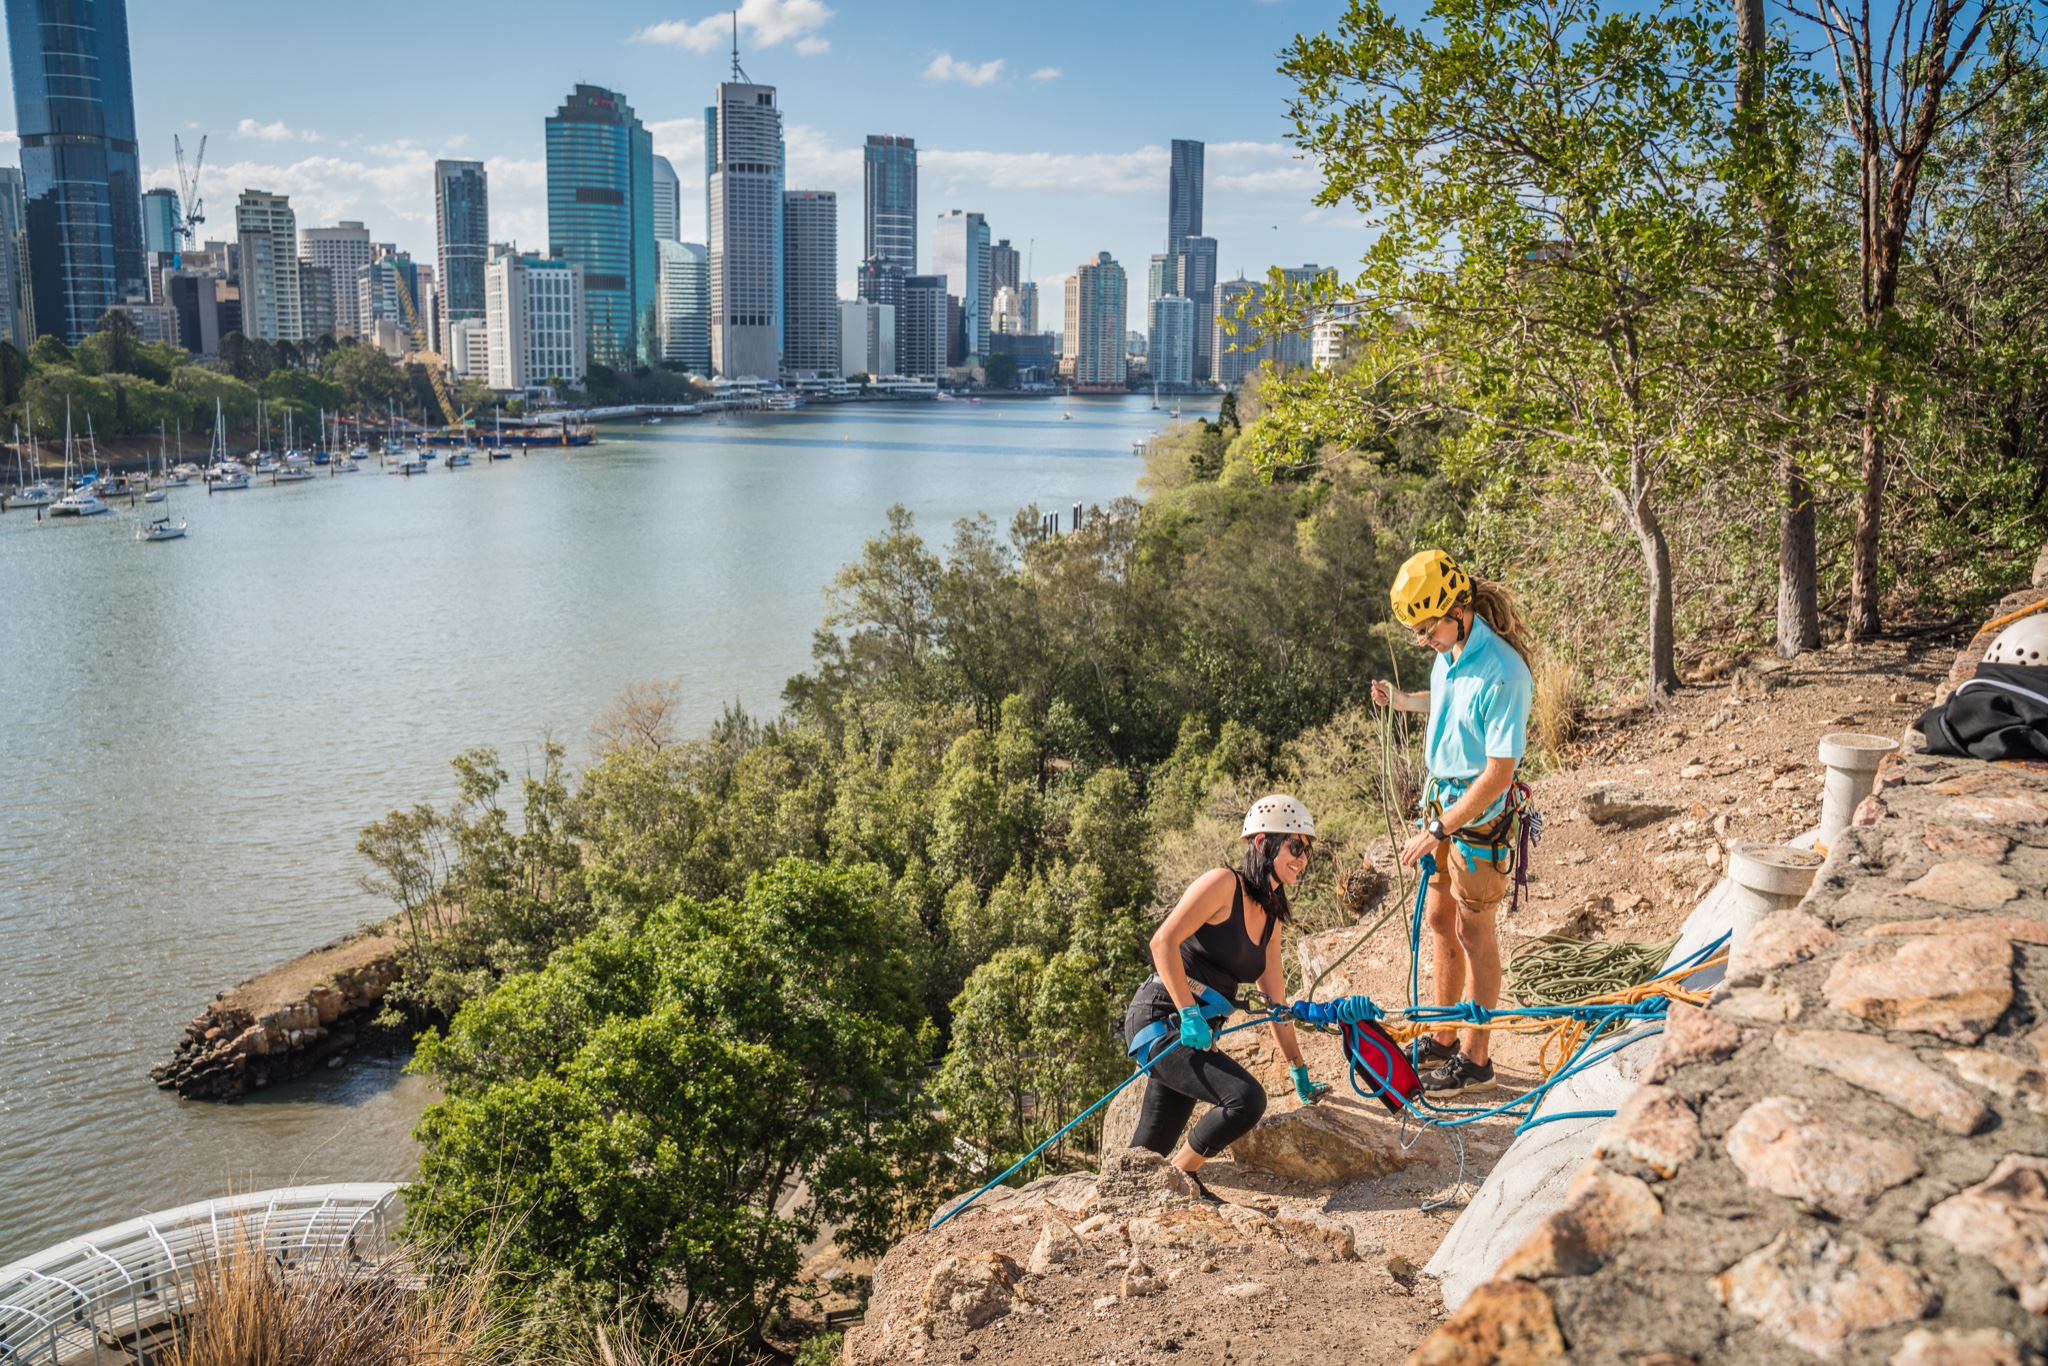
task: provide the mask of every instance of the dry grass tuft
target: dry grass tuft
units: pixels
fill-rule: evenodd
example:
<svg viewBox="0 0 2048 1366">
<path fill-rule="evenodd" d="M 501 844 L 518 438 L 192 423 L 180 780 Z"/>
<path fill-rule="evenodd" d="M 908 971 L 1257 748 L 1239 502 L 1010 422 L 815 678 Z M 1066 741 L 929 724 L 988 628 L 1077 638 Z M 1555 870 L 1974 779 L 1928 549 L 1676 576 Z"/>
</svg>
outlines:
<svg viewBox="0 0 2048 1366">
<path fill-rule="evenodd" d="M 1584 672 L 1575 656 L 1545 652 L 1535 669 L 1530 724 L 1531 736 L 1539 747 L 1555 759 L 1561 758 L 1563 750 L 1577 735 L 1583 720 L 1586 702 Z"/>
</svg>

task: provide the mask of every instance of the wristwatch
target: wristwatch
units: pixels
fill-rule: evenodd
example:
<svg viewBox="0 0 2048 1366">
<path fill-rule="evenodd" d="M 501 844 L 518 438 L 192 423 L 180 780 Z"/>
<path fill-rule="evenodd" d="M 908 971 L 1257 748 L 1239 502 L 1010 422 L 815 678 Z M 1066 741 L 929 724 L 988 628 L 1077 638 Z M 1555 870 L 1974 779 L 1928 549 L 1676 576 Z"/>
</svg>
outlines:
<svg viewBox="0 0 2048 1366">
<path fill-rule="evenodd" d="M 1440 818 L 1432 818 L 1425 826 L 1425 830 L 1434 838 L 1439 841 L 1443 841 L 1448 837 L 1447 832 Z"/>
</svg>

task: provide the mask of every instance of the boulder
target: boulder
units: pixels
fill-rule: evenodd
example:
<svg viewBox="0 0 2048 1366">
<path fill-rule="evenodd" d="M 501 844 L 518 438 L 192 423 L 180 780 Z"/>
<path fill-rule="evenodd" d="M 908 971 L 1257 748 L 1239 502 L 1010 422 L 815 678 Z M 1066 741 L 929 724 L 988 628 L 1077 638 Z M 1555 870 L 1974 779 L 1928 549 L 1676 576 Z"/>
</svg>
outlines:
<svg viewBox="0 0 2048 1366">
<path fill-rule="evenodd" d="M 1989 1124 L 1992 1117 L 1987 1107 L 1963 1087 L 1936 1071 L 1908 1049 L 1874 1035 L 1836 1030 L 1785 1028 L 1776 1033 L 1775 1048 L 1791 1062 L 1820 1069 L 1881 1097 L 1910 1114 L 1930 1121 L 1950 1133 L 1966 1137 Z"/>
<path fill-rule="evenodd" d="M 1836 962 L 1823 987 L 1828 1005 L 1888 1029 L 1913 1030 L 1972 1045 L 1995 1026 L 2013 999 L 2011 941 L 1998 935 L 1955 934 L 1907 940 L 1894 954 L 1888 947 L 1870 946 L 1852 951 Z"/>
<path fill-rule="evenodd" d="M 1681 810 L 1678 805 L 1629 785 L 1617 782 L 1598 782 L 1589 786 L 1580 799 L 1580 808 L 1589 821 L 1597 825 L 1610 825 L 1625 829 L 1636 828 L 1666 819 Z"/>
<path fill-rule="evenodd" d="M 1084 1257 L 1088 1251 L 1087 1244 L 1069 1227 L 1057 1220 L 1049 1218 L 1043 1221 L 1041 1235 L 1026 1264 L 1027 1271 L 1034 1275 L 1044 1275 L 1057 1265 Z"/>
<path fill-rule="evenodd" d="M 1409 1357 L 1405 1366 L 1544 1366 L 1569 1360 L 1551 1299 L 1539 1286 L 1525 1280 L 1499 1279 L 1478 1286 L 1452 1316 L 1432 1331 Z"/>
<path fill-rule="evenodd" d="M 1097 1185 L 1098 1197 L 1103 1204 L 1147 1206 L 1191 1199 L 1194 1191 L 1185 1174 L 1163 1157 L 1145 1149 L 1127 1148 L 1104 1163 Z"/>
<path fill-rule="evenodd" d="M 1268 1115 L 1232 1146 L 1231 1155 L 1239 1165 L 1320 1187 L 1335 1188 L 1366 1177 L 1383 1175 L 1406 1165 L 1396 1149 L 1376 1139 L 1354 1112 L 1327 1103 Z"/>
<path fill-rule="evenodd" d="M 997 1253 L 981 1253 L 968 1258 L 946 1257 L 934 1266 L 924 1286 L 917 1322 L 934 1341 L 956 1340 L 1009 1312 L 1016 1297 L 1015 1285 L 1019 1269 L 1012 1259 Z"/>
<path fill-rule="evenodd" d="M 1849 1231 L 1838 1236 L 1820 1227 L 1795 1233 L 1786 1231 L 1712 1280 L 1711 1286 L 1726 1308 L 1755 1320 L 1763 1332 L 1819 1357 L 1833 1357 L 1853 1335 L 1921 1318 L 1938 1303 L 1933 1291 L 1917 1269 L 1889 1258 L 1877 1245 Z"/>
<path fill-rule="evenodd" d="M 1751 1185 L 1845 1218 L 1860 1216 L 1880 1194 L 1918 1175 L 1921 1165 L 1909 1151 L 1889 1141 L 1869 1138 L 1848 1129 L 1810 1105 L 1789 1097 L 1773 1096 L 1749 1106 L 1724 1139 L 1726 1150 Z"/>
<path fill-rule="evenodd" d="M 2008 1153 L 1985 1180 L 1932 1207 L 1921 1228 L 1945 1240 L 1959 1252 L 1988 1259 L 2017 1291 L 2022 1307 L 2035 1314 L 2048 1313 L 2048 1160 L 2020 1153 Z"/>
<path fill-rule="evenodd" d="M 1511 1252 L 1496 1271 L 1496 1277 L 1530 1279 L 1546 1276 L 1584 1276 L 1597 1270 L 1611 1259 L 1627 1239 L 1652 1227 L 1662 1216 L 1662 1207 L 1646 1182 L 1611 1170 L 1596 1160 L 1581 1168 L 1568 1187 L 1565 1206 L 1544 1218 L 1524 1242 Z"/>
</svg>

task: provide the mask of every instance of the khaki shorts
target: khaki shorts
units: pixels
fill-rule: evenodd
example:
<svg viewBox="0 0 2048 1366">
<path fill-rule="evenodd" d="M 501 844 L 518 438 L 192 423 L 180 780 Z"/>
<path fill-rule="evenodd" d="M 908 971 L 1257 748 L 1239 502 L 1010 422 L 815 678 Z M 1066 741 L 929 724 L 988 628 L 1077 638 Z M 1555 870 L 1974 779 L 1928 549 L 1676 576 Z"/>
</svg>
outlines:
<svg viewBox="0 0 2048 1366">
<path fill-rule="evenodd" d="M 1430 882 L 1433 888 L 1447 887 L 1463 913 L 1477 915 L 1497 910 L 1508 897 L 1510 872 L 1501 865 L 1510 860 L 1510 851 L 1505 849 L 1491 859 L 1481 850 L 1466 849 L 1453 838 L 1439 843 L 1434 852 L 1438 871 Z M 1474 832 L 1487 831 L 1507 818 L 1504 814 Z"/>
</svg>

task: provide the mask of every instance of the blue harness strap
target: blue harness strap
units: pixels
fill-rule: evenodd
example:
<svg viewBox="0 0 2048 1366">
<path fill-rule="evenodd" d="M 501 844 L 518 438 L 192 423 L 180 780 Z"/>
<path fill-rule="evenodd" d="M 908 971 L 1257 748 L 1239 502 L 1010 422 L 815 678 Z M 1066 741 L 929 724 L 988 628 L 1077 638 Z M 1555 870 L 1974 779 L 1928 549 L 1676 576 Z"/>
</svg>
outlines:
<svg viewBox="0 0 2048 1366">
<path fill-rule="evenodd" d="M 1152 1046 L 1169 1035 L 1178 1037 L 1179 1021 L 1177 1015 L 1156 1021 L 1140 1029 L 1128 1044 L 1127 1053 L 1142 1066 Z M 1236 1011 L 1235 1003 L 1204 983 L 1190 981 L 1196 995 L 1196 1003 L 1205 1019 L 1219 1021 L 1228 1017 Z"/>
</svg>

